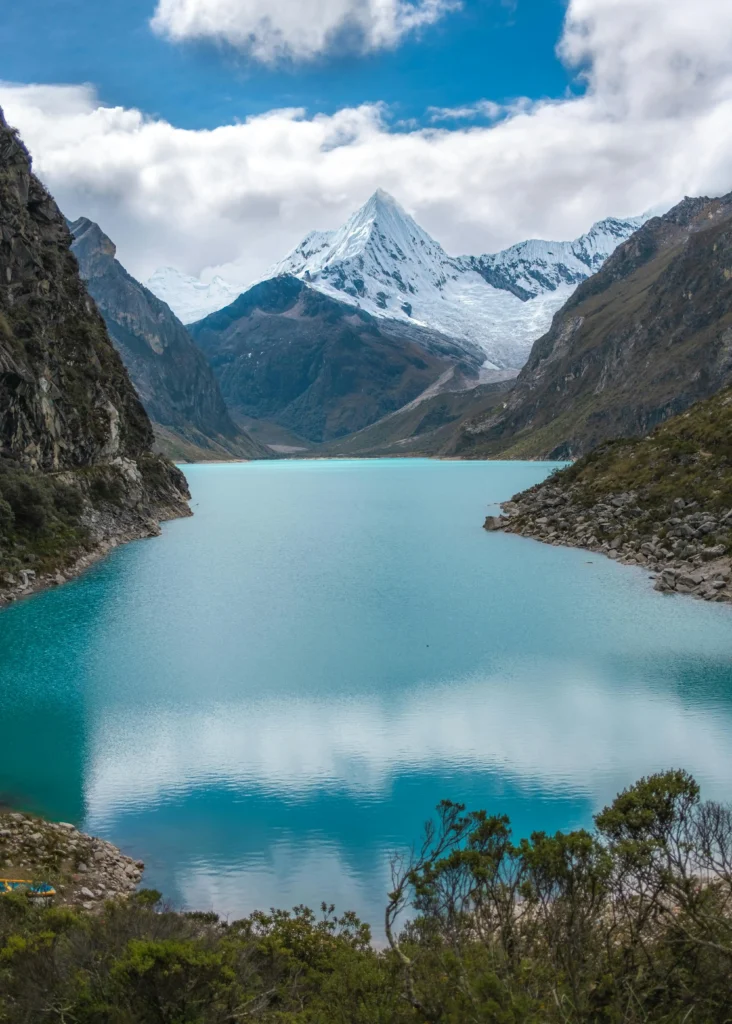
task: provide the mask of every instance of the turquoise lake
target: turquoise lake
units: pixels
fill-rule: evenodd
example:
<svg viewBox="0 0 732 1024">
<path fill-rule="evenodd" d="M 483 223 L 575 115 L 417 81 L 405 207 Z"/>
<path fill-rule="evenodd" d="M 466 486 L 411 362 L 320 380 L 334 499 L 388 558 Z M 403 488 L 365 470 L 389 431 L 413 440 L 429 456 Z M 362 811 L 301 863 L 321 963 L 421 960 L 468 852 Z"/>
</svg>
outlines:
<svg viewBox="0 0 732 1024">
<path fill-rule="evenodd" d="M 695 773 L 707 797 L 732 798 L 732 608 L 655 594 L 647 574 L 587 553 L 483 531 L 482 521 L 495 505 L 552 470 L 551 464 L 390 460 L 283 462 L 186 467 L 196 516 L 165 525 L 162 537 L 125 546 L 73 584 L 18 603 L 0 614 L 0 800 L 86 827 L 147 862 L 146 885 L 161 889 L 174 905 L 216 910 L 233 917 L 258 907 L 327 901 L 358 911 L 380 931 L 389 851 L 411 845 L 440 798 L 510 814 L 517 834 L 583 825 L 622 787 L 655 769 L 683 766 Z"/>
</svg>

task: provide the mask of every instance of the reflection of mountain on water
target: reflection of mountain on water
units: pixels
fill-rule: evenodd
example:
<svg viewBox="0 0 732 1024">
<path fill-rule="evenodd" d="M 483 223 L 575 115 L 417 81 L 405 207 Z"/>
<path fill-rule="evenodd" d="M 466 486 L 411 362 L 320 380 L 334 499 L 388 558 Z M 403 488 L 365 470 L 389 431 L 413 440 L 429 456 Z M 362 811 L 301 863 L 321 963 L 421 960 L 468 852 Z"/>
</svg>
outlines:
<svg viewBox="0 0 732 1024">
<path fill-rule="evenodd" d="M 5 698 L 0 726 L 0 790 L 55 817 L 81 820 L 149 862 L 149 880 L 176 899 L 211 902 L 224 910 L 327 898 L 374 913 L 383 903 L 385 850 L 414 841 L 437 800 L 446 797 L 510 814 L 518 834 L 588 822 L 593 809 L 645 771 L 681 765 L 698 775 L 706 795 L 727 797 L 732 768 L 731 634 L 728 608 L 655 595 L 643 573 L 576 551 L 484 532 L 480 525 L 487 500 L 500 500 L 543 477 L 547 465 L 389 460 L 189 467 L 197 515 L 166 526 L 161 538 L 125 546 L 80 581 L 0 613 L 0 680 Z"/>
</svg>

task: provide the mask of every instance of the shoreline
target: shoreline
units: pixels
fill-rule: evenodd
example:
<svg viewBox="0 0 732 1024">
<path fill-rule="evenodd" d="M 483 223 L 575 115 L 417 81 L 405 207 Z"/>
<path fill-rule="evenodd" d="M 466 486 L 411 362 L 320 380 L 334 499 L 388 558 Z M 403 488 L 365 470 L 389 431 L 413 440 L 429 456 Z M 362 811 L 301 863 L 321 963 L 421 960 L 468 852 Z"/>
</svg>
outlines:
<svg viewBox="0 0 732 1024">
<path fill-rule="evenodd" d="M 67 566 L 38 575 L 35 569 L 27 568 L 4 572 L 0 577 L 0 611 L 21 600 L 58 587 L 75 580 L 96 564 L 102 561 L 116 548 L 133 541 L 152 539 L 161 535 L 161 523 L 180 518 L 187 518 L 193 514 L 190 509 L 186 512 L 171 508 L 158 510 L 159 518 L 139 522 L 136 526 L 101 537 L 91 550 L 83 551 Z"/>
<path fill-rule="evenodd" d="M 489 531 L 511 533 L 554 546 L 573 547 L 590 553 L 602 555 L 621 564 L 647 569 L 656 591 L 668 594 L 681 594 L 716 603 L 732 604 L 732 556 L 722 544 L 705 544 L 705 539 L 716 530 L 732 527 L 732 510 L 719 518 L 699 510 L 696 502 L 676 499 L 674 513 L 662 523 L 654 522 L 642 532 L 638 525 L 646 515 L 637 505 L 637 495 L 631 492 L 606 496 L 593 507 L 572 503 L 572 493 L 544 484 L 500 504 L 502 515 L 485 517 L 484 528 Z"/>
<path fill-rule="evenodd" d="M 0 811 L 0 860 L 3 876 L 50 883 L 56 890 L 54 901 L 57 905 L 76 906 L 89 911 L 101 911 L 108 899 L 128 899 L 137 889 L 144 871 L 144 863 L 129 856 L 106 840 L 83 833 L 70 823 L 50 821 L 32 814 L 19 811 Z"/>
</svg>

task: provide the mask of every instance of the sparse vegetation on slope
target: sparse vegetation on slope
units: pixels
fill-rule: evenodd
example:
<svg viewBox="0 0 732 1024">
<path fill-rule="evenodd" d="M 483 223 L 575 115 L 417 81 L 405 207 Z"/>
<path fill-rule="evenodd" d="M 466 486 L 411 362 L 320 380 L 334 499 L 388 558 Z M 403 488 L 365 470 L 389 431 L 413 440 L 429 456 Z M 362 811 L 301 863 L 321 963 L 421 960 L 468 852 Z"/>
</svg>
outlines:
<svg viewBox="0 0 732 1024">
<path fill-rule="evenodd" d="M 683 592 L 718 601 L 732 601 L 732 388 L 728 387 L 715 396 L 691 407 L 688 411 L 666 422 L 646 438 L 626 439 L 604 444 L 571 466 L 504 505 L 505 518 L 488 517 L 488 529 L 500 528 L 554 543 L 586 547 L 630 563 L 650 566 L 658 575 L 656 587 L 660 590 Z"/>
<path fill-rule="evenodd" d="M 654 427 L 732 382 L 732 194 L 716 199 L 686 199 L 662 217 L 653 218 L 617 249 L 598 273 L 581 284 L 554 318 L 551 329 L 535 343 L 528 361 L 504 407 L 465 423 L 454 450 L 465 457 L 574 458 L 615 437 L 646 435 Z"/>
</svg>

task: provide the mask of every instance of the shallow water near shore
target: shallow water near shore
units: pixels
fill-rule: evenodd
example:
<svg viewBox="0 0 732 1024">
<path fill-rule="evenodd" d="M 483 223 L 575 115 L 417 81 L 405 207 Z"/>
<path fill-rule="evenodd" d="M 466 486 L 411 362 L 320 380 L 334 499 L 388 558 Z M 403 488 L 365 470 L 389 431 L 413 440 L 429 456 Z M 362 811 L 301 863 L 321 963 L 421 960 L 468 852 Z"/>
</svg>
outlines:
<svg viewBox="0 0 732 1024">
<path fill-rule="evenodd" d="M 649 771 L 682 765 L 695 773 L 708 797 L 732 799 L 732 609 L 655 593 L 646 573 L 579 550 L 555 548 L 480 528 L 496 503 L 545 477 L 554 464 L 410 460 L 336 461 L 186 466 L 196 516 L 164 525 L 163 537 L 127 545 L 74 582 L 0 612 L 0 800 L 83 826 L 146 861 L 146 884 L 161 889 L 173 904 L 238 916 L 258 907 L 327 901 L 356 910 L 380 930 L 390 850 L 411 845 L 440 798 L 510 814 L 517 834 L 583 825 L 618 790 Z"/>
</svg>

